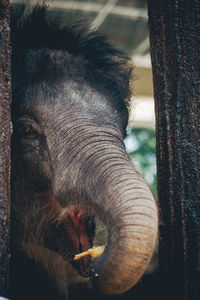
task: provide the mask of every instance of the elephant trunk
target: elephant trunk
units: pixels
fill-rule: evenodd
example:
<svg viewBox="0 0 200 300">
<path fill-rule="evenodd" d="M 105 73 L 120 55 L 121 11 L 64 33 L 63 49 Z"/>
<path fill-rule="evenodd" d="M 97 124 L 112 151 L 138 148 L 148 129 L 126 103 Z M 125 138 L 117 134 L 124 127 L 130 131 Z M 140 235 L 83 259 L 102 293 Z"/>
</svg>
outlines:
<svg viewBox="0 0 200 300">
<path fill-rule="evenodd" d="M 108 217 L 105 221 L 108 232 L 108 242 L 105 250 L 102 256 L 94 262 L 93 269 L 97 275 L 96 280 L 97 285 L 101 291 L 107 294 L 120 294 L 131 288 L 140 278 L 149 264 L 154 249 L 157 232 L 157 214 L 155 204 L 152 196 L 147 186 L 131 165 L 126 168 L 117 170 L 109 170 L 113 171 L 111 191 L 105 206 L 105 213 Z"/>
<path fill-rule="evenodd" d="M 93 263 L 92 268 L 96 275 L 95 280 L 98 287 L 103 293 L 110 294 L 120 294 L 128 290 L 139 280 L 146 269 L 152 256 L 154 250 L 157 233 L 157 211 L 154 199 L 147 185 L 135 169 L 130 160 L 127 154 L 123 142 L 118 140 L 108 143 L 99 145 L 94 153 L 99 153 L 91 166 L 91 157 L 87 162 L 87 166 L 92 177 L 88 176 L 87 186 L 89 187 L 91 201 L 93 202 L 95 213 L 106 225 L 108 233 L 108 241 L 104 253 Z"/>
<path fill-rule="evenodd" d="M 73 177 L 74 186 L 79 186 L 80 191 L 84 191 L 85 195 L 79 203 L 83 207 L 89 207 L 93 215 L 97 216 L 106 225 L 108 234 L 108 241 L 103 254 L 93 262 L 92 266 L 95 276 L 95 283 L 102 292 L 108 294 L 120 294 L 128 290 L 139 280 L 146 269 L 150 261 L 154 250 L 157 233 L 157 211 L 155 202 L 148 186 L 132 164 L 126 152 L 125 147 L 120 135 L 114 130 L 101 128 L 99 131 L 95 130 L 95 136 L 91 136 L 91 131 L 87 131 L 82 140 L 78 139 L 73 151 L 66 150 L 68 156 L 68 160 L 72 162 L 73 168 L 70 169 L 78 172 Z"/>
</svg>

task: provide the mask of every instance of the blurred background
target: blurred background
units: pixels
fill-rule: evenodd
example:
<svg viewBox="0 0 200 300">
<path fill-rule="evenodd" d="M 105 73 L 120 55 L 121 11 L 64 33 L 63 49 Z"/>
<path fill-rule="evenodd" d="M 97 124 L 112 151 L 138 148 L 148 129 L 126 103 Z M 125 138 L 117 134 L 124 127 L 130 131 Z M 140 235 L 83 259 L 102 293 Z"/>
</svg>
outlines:
<svg viewBox="0 0 200 300">
<path fill-rule="evenodd" d="M 62 11 L 63 14 L 71 14 L 75 17 L 88 20 L 92 27 L 96 28 L 111 41 L 110 42 L 123 51 L 132 58 L 135 66 L 135 80 L 133 84 L 133 96 L 129 121 L 129 125 L 125 142 L 127 150 L 130 155 L 133 162 L 150 186 L 155 197 L 157 197 L 156 190 L 156 168 L 155 145 L 155 125 L 152 76 L 149 48 L 147 5 L 147 0 L 80 0 L 78 1 L 58 0 L 48 1 L 51 5 L 49 7 L 49 13 L 53 14 Z M 11 4 L 17 6 L 23 1 L 20 0 L 11 0 Z M 30 3 L 37 3 L 40 1 L 29 0 Z"/>
</svg>

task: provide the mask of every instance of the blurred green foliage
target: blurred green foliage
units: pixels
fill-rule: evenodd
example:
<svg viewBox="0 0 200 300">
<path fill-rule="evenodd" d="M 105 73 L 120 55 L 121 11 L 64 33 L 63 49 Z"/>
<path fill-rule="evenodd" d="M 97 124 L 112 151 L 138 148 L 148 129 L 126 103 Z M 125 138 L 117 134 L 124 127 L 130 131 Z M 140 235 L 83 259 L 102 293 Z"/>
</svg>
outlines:
<svg viewBox="0 0 200 300">
<path fill-rule="evenodd" d="M 125 140 L 125 144 L 128 152 L 133 162 L 133 163 L 140 173 L 145 179 L 149 185 L 156 199 L 157 197 L 157 185 L 156 162 L 156 143 L 155 130 L 150 129 L 130 128 L 129 127 L 127 137 Z"/>
</svg>

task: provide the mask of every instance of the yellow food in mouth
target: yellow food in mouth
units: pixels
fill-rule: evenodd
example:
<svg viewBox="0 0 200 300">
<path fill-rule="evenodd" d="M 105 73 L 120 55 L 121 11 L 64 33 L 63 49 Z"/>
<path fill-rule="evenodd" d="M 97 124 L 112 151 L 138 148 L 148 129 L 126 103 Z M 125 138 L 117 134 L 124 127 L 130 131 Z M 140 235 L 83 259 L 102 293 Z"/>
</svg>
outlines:
<svg viewBox="0 0 200 300">
<path fill-rule="evenodd" d="M 83 257 L 87 255 L 89 255 L 93 257 L 93 258 L 97 258 L 104 252 L 105 246 L 96 246 L 98 247 L 94 247 L 90 249 L 88 249 L 88 250 L 76 255 L 75 254 L 74 260 L 78 260 Z"/>
</svg>

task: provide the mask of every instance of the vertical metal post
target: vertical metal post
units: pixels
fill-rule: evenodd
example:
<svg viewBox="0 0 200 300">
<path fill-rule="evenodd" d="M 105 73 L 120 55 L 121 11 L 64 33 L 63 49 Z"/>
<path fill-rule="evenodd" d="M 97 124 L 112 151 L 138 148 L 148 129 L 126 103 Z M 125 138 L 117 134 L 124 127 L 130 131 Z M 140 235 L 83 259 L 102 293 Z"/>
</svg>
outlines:
<svg viewBox="0 0 200 300">
<path fill-rule="evenodd" d="M 9 243 L 10 211 L 10 123 L 10 100 L 11 96 L 10 89 L 11 85 L 10 64 L 10 50 L 9 39 L 10 35 L 9 24 L 9 4 L 8 0 L 0 0 L 0 295 L 5 296 L 7 292 L 8 284 L 9 262 Z"/>
<path fill-rule="evenodd" d="M 184 1 L 180 0 L 148 0 L 148 7 L 151 54 L 153 71 L 155 106 L 156 115 L 157 147 L 158 187 L 159 204 L 161 217 L 159 251 L 159 260 L 163 299 L 200 300 L 200 294 L 200 4 L 199 0 Z"/>
</svg>

